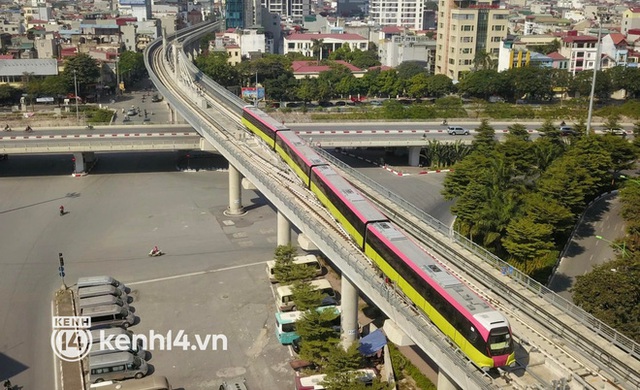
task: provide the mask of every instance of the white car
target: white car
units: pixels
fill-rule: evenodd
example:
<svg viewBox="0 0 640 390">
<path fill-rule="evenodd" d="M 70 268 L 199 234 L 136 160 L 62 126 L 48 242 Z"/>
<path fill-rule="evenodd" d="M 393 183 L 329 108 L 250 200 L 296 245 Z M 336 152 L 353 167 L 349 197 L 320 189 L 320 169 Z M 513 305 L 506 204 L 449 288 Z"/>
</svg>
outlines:
<svg viewBox="0 0 640 390">
<path fill-rule="evenodd" d="M 449 135 L 469 135 L 469 131 L 459 126 L 448 126 L 447 130 Z"/>
</svg>

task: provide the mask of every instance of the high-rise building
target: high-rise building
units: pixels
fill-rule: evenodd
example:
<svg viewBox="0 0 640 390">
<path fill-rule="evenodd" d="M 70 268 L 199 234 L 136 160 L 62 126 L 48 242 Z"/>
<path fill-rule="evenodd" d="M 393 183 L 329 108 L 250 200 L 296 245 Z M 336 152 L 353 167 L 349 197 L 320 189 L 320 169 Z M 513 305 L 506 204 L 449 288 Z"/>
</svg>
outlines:
<svg viewBox="0 0 640 390">
<path fill-rule="evenodd" d="M 424 0 L 370 0 L 369 11 L 370 18 L 379 25 L 384 26 L 388 25 L 405 27 L 420 30 L 423 28 L 423 22 Z"/>
<path fill-rule="evenodd" d="M 476 59 L 481 60 L 496 59 L 499 53 L 501 42 L 507 37 L 509 11 L 499 6 L 500 1 L 492 0 L 439 0 L 435 74 L 443 74 L 454 80 L 459 80 L 461 74 L 474 68 Z"/>
</svg>

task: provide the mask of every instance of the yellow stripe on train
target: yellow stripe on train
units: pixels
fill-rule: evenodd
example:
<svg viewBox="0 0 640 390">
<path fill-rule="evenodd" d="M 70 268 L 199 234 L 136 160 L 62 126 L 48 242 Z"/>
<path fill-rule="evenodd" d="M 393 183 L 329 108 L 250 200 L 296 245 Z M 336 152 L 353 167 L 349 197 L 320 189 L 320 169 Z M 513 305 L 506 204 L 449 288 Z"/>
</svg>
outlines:
<svg viewBox="0 0 640 390">
<path fill-rule="evenodd" d="M 357 230 L 329 200 L 321 190 L 311 181 L 311 191 L 317 196 L 320 201 L 330 212 L 338 221 L 343 227 L 352 239 L 362 248 L 364 238 L 361 233 Z"/>
</svg>

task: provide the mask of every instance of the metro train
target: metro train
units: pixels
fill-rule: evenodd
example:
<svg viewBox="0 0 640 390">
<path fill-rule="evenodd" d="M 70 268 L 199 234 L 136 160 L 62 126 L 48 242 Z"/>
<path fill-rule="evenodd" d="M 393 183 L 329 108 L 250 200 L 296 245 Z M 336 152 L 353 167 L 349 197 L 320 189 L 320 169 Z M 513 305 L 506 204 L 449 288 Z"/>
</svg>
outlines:
<svg viewBox="0 0 640 390">
<path fill-rule="evenodd" d="M 393 284 L 445 334 L 450 338 L 471 361 L 483 370 L 515 364 L 514 344 L 508 320 L 457 278 L 445 270 L 442 265 L 420 247 L 365 198 L 349 183 L 332 169 L 324 159 L 291 130 L 255 107 L 248 106 L 243 109 L 242 121 L 247 128 L 267 143 L 295 172 L 343 227 L 349 235 L 385 276 L 388 282 Z"/>
</svg>

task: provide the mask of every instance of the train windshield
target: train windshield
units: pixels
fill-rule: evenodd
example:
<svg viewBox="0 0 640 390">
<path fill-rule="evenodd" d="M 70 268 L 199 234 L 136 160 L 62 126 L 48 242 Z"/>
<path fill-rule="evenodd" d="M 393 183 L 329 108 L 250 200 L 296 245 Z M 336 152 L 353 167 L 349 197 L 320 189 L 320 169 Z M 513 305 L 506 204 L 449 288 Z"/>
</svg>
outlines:
<svg viewBox="0 0 640 390">
<path fill-rule="evenodd" d="M 509 354 L 513 351 L 513 343 L 511 335 L 508 327 L 500 327 L 500 328 L 491 329 L 490 333 L 488 343 L 489 352 L 491 356 L 495 356 Z"/>
</svg>

